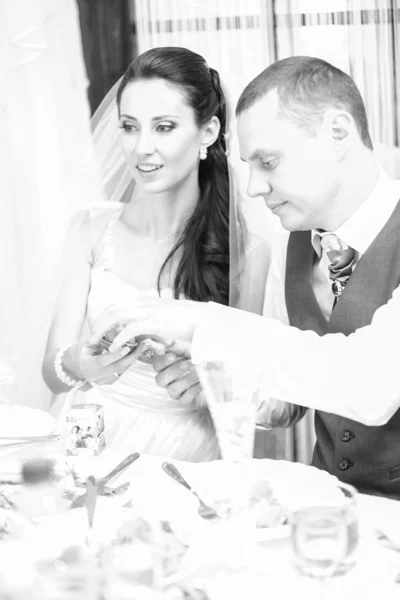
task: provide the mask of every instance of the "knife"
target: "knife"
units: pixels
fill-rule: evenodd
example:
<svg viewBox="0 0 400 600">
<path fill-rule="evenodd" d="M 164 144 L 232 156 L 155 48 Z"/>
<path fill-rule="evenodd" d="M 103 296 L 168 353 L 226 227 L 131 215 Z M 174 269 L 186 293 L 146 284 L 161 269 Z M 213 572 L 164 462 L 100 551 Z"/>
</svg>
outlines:
<svg viewBox="0 0 400 600">
<path fill-rule="evenodd" d="M 97 493 L 99 493 L 109 481 L 119 474 L 134 462 L 140 457 L 140 453 L 136 452 L 129 455 L 121 462 L 107 474 L 98 480 L 96 484 L 97 486 Z M 71 508 L 76 508 L 85 506 L 87 501 L 87 490 L 85 493 L 74 500 L 71 505 Z"/>
<path fill-rule="evenodd" d="M 29 442 L 30 441 L 48 441 L 55 440 L 60 438 L 60 434 L 48 434 L 50 435 L 36 436 L 1 436 L 0 438 L 0 442 L 5 441 L 13 441 L 18 442 L 25 441 Z"/>
<path fill-rule="evenodd" d="M 90 529 L 93 527 L 93 523 L 96 505 L 98 492 L 98 487 L 95 477 L 91 476 L 87 479 L 86 486 L 86 505 L 89 525 Z"/>
</svg>

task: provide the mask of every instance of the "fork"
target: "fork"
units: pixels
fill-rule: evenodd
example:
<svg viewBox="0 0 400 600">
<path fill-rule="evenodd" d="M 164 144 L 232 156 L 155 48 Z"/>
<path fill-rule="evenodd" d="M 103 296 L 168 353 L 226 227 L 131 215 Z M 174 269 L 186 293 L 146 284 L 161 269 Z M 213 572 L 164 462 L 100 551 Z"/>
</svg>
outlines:
<svg viewBox="0 0 400 600">
<path fill-rule="evenodd" d="M 118 475 L 134 462 L 140 457 L 140 453 L 136 452 L 129 455 L 113 469 L 106 475 L 97 480 L 97 491 L 100 495 L 104 488 L 109 481 Z M 71 508 L 77 508 L 85 506 L 87 494 L 86 492 L 74 500 L 71 505 Z M 123 491 L 129 487 L 128 482 L 121 485 L 114 489 L 114 493 L 116 493 Z"/>
<path fill-rule="evenodd" d="M 198 512 L 201 517 L 207 520 L 209 519 L 220 518 L 217 512 L 211 507 L 205 503 L 199 495 L 190 485 L 184 478 L 175 465 L 166 461 L 162 463 L 162 468 L 170 477 L 190 491 L 196 498 L 198 500 L 199 504 Z"/>
</svg>

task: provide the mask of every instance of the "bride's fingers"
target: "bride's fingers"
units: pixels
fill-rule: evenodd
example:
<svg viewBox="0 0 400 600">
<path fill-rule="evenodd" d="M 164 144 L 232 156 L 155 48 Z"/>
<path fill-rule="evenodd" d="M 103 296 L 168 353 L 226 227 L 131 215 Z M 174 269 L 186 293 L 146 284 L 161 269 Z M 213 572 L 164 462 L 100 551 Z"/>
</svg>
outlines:
<svg viewBox="0 0 400 600">
<path fill-rule="evenodd" d="M 138 345 L 133 351 L 129 351 L 129 354 L 123 357 L 118 359 L 112 363 L 112 367 L 114 371 L 121 374 L 130 367 L 132 363 L 140 359 L 143 354 L 150 346 L 146 340 L 142 340 Z M 113 353 L 118 356 L 119 352 L 118 352 Z"/>
<path fill-rule="evenodd" d="M 101 368 L 105 368 L 119 360 L 125 357 L 130 353 L 131 349 L 125 346 L 114 352 L 106 352 L 100 355 L 96 356 L 96 364 Z"/>
<path fill-rule="evenodd" d="M 129 323 L 121 332 L 117 334 L 112 343 L 110 347 L 110 351 L 114 351 L 121 347 L 125 343 L 131 339 L 140 336 L 145 335 L 150 338 L 152 334 L 158 334 L 157 328 L 155 328 L 153 323 L 150 324 L 150 320 L 145 318 L 141 319 L 138 319 Z"/>
<path fill-rule="evenodd" d="M 88 348 L 96 347 L 96 346 L 100 345 L 101 340 L 103 336 L 106 331 L 104 333 L 102 332 L 93 333 L 91 336 L 89 336 L 84 345 Z"/>
</svg>

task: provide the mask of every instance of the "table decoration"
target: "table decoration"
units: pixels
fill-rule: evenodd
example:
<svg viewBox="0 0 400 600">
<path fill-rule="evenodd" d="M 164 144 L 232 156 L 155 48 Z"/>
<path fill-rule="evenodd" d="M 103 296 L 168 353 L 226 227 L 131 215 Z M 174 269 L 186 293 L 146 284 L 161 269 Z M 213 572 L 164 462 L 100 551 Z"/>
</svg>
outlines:
<svg viewBox="0 0 400 600">
<path fill-rule="evenodd" d="M 106 445 L 104 430 L 104 410 L 102 406 L 94 404 L 85 403 L 83 404 L 73 404 L 66 413 L 64 422 L 62 435 L 65 449 L 67 455 L 77 456 L 82 455 L 97 456 L 103 451 Z"/>
</svg>

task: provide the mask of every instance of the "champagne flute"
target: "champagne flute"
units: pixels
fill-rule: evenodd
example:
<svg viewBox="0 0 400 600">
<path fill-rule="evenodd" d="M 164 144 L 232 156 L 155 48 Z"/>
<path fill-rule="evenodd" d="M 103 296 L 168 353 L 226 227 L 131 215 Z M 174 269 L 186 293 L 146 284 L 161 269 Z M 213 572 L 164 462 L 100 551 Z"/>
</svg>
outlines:
<svg viewBox="0 0 400 600">
<path fill-rule="evenodd" d="M 260 403 L 260 384 L 261 372 L 248 364 L 243 364 L 241 368 L 235 368 L 221 362 L 208 362 L 196 365 L 196 367 L 214 423 L 221 453 L 222 459 L 228 463 L 226 471 L 232 474 L 232 487 L 229 502 L 232 514 L 237 515 L 246 513 L 248 508 L 251 469 L 243 462 L 253 457 L 257 409 Z"/>
<path fill-rule="evenodd" d="M 247 365 L 240 369 L 229 368 L 221 362 L 207 362 L 195 366 L 199 376 L 214 423 L 223 460 L 236 462 L 253 457 L 255 431 L 257 409 L 259 404 L 260 380 L 260 372 Z"/>
</svg>

